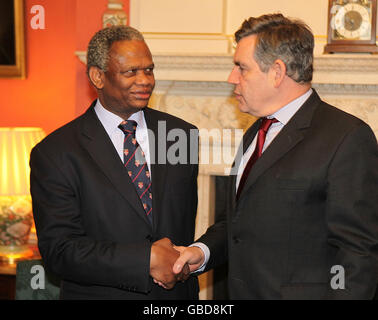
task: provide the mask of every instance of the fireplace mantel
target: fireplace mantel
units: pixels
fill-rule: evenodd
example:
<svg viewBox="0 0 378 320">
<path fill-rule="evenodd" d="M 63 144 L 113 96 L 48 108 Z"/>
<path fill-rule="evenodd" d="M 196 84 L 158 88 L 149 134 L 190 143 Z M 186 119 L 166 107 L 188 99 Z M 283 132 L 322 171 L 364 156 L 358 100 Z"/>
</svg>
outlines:
<svg viewBox="0 0 378 320">
<path fill-rule="evenodd" d="M 156 68 L 155 73 L 156 80 L 169 81 L 225 82 L 233 66 L 233 59 L 232 55 L 226 54 L 211 54 L 207 55 L 201 54 L 187 54 L 155 53 L 153 56 Z M 326 54 L 314 56 L 314 83 L 327 84 L 355 84 L 378 85 L 378 55 L 362 54 Z M 76 54 L 83 63 L 86 63 L 86 51 L 77 51 Z"/>
</svg>

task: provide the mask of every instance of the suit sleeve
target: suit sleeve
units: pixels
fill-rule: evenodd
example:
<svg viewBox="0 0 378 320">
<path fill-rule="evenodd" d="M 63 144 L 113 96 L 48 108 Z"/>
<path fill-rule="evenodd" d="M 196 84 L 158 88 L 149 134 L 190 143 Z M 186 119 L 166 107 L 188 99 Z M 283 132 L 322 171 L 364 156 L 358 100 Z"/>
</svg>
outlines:
<svg viewBox="0 0 378 320">
<path fill-rule="evenodd" d="M 234 180 L 227 176 L 225 183 L 226 194 L 227 196 L 217 200 L 218 206 L 223 209 L 219 213 L 214 225 L 210 226 L 204 235 L 199 238 L 196 242 L 200 242 L 205 244 L 209 249 L 210 253 L 210 257 L 208 262 L 204 270 L 205 272 L 213 268 L 223 264 L 227 262 L 228 255 L 227 228 L 228 223 L 227 220 L 227 213 L 230 212 L 230 203 L 229 199 L 233 194 L 232 184 Z"/>
<path fill-rule="evenodd" d="M 346 136 L 336 152 L 328 171 L 328 187 L 326 207 L 326 211 L 328 234 L 328 243 L 334 248 L 336 253 L 332 262 L 333 266 L 342 266 L 345 271 L 345 289 L 329 289 L 329 299 L 373 299 L 378 280 L 378 202 L 378 152 L 376 139 L 370 128 L 364 124 L 354 129 Z"/>
<path fill-rule="evenodd" d="M 147 240 L 133 245 L 125 245 L 109 241 L 97 241 L 87 236 L 83 228 L 84 222 L 80 213 L 80 195 L 77 185 L 67 178 L 60 166 L 37 147 L 32 150 L 30 159 L 31 173 L 31 190 L 34 216 L 37 231 L 39 248 L 46 267 L 63 279 L 86 284 L 110 286 L 140 292 L 148 292 L 152 286 L 149 276 L 150 254 L 151 243 Z"/>
</svg>

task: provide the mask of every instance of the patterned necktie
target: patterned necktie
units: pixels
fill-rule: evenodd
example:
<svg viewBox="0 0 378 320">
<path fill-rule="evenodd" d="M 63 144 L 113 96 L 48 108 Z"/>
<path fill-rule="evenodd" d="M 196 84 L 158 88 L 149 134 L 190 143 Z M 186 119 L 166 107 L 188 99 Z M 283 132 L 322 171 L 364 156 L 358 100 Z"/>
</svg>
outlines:
<svg viewBox="0 0 378 320">
<path fill-rule="evenodd" d="M 259 128 L 256 146 L 254 151 L 249 160 L 243 172 L 238 188 L 236 198 L 238 200 L 245 184 L 252 167 L 260 156 L 261 156 L 266 136 L 267 133 L 269 129 L 272 124 L 278 122 L 278 120 L 274 118 L 271 119 L 263 118 Z"/>
<path fill-rule="evenodd" d="M 152 225 L 152 191 L 150 175 L 144 153 L 136 140 L 135 136 L 137 124 L 134 120 L 128 120 L 122 122 L 118 127 L 122 130 L 125 135 L 124 142 L 124 164 L 135 187 L 143 207 L 150 222 Z"/>
</svg>

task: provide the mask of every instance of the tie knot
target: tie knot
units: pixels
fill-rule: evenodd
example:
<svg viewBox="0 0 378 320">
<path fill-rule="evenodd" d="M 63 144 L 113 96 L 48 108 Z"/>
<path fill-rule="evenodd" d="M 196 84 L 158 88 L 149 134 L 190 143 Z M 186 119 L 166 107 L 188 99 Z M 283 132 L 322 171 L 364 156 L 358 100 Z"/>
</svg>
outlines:
<svg viewBox="0 0 378 320">
<path fill-rule="evenodd" d="M 120 128 L 124 133 L 125 134 L 131 134 L 135 135 L 137 124 L 137 122 L 133 120 L 124 120 L 126 121 L 122 121 L 120 125 L 117 127 Z"/>
<path fill-rule="evenodd" d="M 263 119 L 260 126 L 260 130 L 263 130 L 266 134 L 272 124 L 278 122 L 278 120 L 274 118 L 269 119 L 267 118 L 263 118 Z"/>
</svg>

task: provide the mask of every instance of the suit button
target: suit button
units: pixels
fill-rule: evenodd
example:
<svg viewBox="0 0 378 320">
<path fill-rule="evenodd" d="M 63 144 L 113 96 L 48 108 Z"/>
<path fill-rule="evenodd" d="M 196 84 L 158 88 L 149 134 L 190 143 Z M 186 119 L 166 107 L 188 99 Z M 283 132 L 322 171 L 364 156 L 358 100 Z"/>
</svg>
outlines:
<svg viewBox="0 0 378 320">
<path fill-rule="evenodd" d="M 241 241 L 241 239 L 237 238 L 239 237 L 233 236 L 233 240 L 234 244 L 239 244 Z"/>
</svg>

